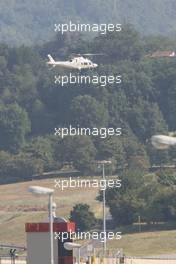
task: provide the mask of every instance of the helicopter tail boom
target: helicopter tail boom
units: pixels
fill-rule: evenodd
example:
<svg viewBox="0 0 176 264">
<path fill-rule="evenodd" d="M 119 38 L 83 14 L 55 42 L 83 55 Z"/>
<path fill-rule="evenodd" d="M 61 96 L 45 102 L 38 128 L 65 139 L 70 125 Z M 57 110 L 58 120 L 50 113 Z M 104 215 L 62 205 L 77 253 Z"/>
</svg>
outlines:
<svg viewBox="0 0 176 264">
<path fill-rule="evenodd" d="M 48 53 L 49 62 L 54 64 L 55 62 L 55 61 L 51 55 L 49 54 Z"/>
</svg>

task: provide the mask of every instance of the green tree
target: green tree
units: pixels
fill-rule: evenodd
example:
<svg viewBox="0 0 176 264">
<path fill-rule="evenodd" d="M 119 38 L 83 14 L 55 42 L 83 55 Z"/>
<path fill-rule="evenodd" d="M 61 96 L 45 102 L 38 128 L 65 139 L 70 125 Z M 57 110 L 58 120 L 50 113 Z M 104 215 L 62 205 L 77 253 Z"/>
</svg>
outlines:
<svg viewBox="0 0 176 264">
<path fill-rule="evenodd" d="M 33 175 L 38 173 L 42 173 L 43 171 L 43 165 L 41 161 L 42 160 L 32 158 L 25 155 L 24 154 L 12 155 L 6 152 L 2 151 L 0 151 L 0 184 L 7 184 L 13 182 L 27 181 L 31 180 Z"/>
<path fill-rule="evenodd" d="M 95 159 L 96 153 L 96 149 L 90 137 L 86 136 L 76 136 L 74 137 L 68 136 L 58 143 L 58 145 L 56 148 L 56 157 L 59 161 L 64 162 L 73 162 L 73 164 L 76 168 L 84 173 L 90 172 L 94 167 L 93 163 Z"/>
<path fill-rule="evenodd" d="M 159 108 L 157 104 L 155 103 L 150 103 L 142 101 L 138 101 L 140 102 L 138 104 L 133 106 L 132 109 L 129 114 L 129 122 L 132 129 L 135 134 L 143 143 L 147 140 L 145 139 L 150 139 L 153 134 L 167 132 L 167 125 Z"/>
<path fill-rule="evenodd" d="M 13 152 L 18 152 L 23 145 L 25 141 L 25 137 L 30 131 L 30 122 L 28 118 L 28 116 L 25 110 L 21 108 L 18 104 L 10 104 L 12 105 L 3 106 L 5 105 L 0 105 L 0 146 L 1 150 L 3 150 Z"/>
<path fill-rule="evenodd" d="M 111 159 L 113 162 L 114 168 L 114 170 L 111 165 L 109 169 L 113 169 L 113 171 L 120 167 L 121 167 L 122 169 L 125 164 L 126 160 L 126 154 L 123 145 L 121 136 L 119 137 L 111 137 L 104 139 L 106 140 L 98 139 L 97 139 L 95 144 L 97 151 L 97 159 L 100 160 L 104 160 Z"/>
<path fill-rule="evenodd" d="M 111 188 L 107 189 L 106 196 L 106 201 L 113 219 L 116 226 L 133 224 L 133 223 L 136 219 L 136 217 L 140 211 L 141 211 L 145 204 L 145 199 L 143 199 L 140 195 L 140 188 L 144 183 L 144 173 L 138 170 L 130 170 L 132 171 L 128 171 L 122 175 L 122 186 L 119 190 L 119 188 Z M 97 200 L 102 200 L 102 191 L 97 198 L 99 199 Z"/>
<path fill-rule="evenodd" d="M 140 37 L 139 33 L 130 25 L 127 25 L 123 26 L 123 30 L 120 32 L 109 32 L 105 35 L 101 35 L 97 37 L 94 41 L 93 46 L 93 51 L 95 51 L 99 50 L 104 53 L 108 56 L 111 63 L 116 63 L 117 60 L 125 60 L 129 59 L 133 61 L 134 60 L 135 61 L 140 59 L 143 53 L 143 44 Z"/>
<path fill-rule="evenodd" d="M 85 96 L 78 96 L 74 98 L 71 104 L 71 111 L 73 114 L 73 122 L 81 127 L 86 127 L 90 128 L 95 127 L 99 127 L 106 126 L 108 121 L 108 112 L 104 105 L 100 103 L 94 98 L 88 95 L 83 95 Z"/>
<path fill-rule="evenodd" d="M 155 192 L 153 192 L 149 198 L 145 208 L 144 213 L 146 217 L 145 220 L 148 222 L 162 222 L 175 221 L 176 217 L 176 209 L 175 211 L 176 205 L 176 197 L 175 192 L 172 188 L 163 186 L 161 185 L 157 185 L 156 189 L 155 187 Z"/>
<path fill-rule="evenodd" d="M 76 204 L 73 208 L 73 209 L 70 214 L 70 220 L 75 222 L 76 224 L 77 229 L 79 229 L 81 231 L 85 231 L 89 230 L 89 231 L 95 227 L 96 223 L 96 219 L 93 212 L 90 211 L 90 206 L 86 204 L 80 203 L 81 204 Z"/>
<path fill-rule="evenodd" d="M 55 150 L 54 149 L 52 142 L 49 138 L 50 137 L 39 137 L 33 138 L 31 141 L 26 144 L 23 150 L 24 153 L 30 158 L 38 160 L 41 160 L 42 163 L 45 171 L 52 170 L 56 169 L 58 164 L 55 160 L 54 153 Z"/>
</svg>

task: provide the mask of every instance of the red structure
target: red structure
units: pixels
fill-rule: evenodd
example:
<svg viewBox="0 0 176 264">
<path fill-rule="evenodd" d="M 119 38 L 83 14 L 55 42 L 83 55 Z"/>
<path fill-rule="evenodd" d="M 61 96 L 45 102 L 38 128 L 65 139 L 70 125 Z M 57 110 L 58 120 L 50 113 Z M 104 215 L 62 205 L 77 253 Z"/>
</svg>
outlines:
<svg viewBox="0 0 176 264">
<path fill-rule="evenodd" d="M 145 56 L 147 57 L 152 58 L 163 58 L 161 57 L 165 58 L 163 57 L 169 57 L 167 58 L 172 57 L 176 57 L 176 52 L 174 51 L 157 51 L 151 54 Z"/>
<path fill-rule="evenodd" d="M 50 262 L 50 236 L 49 232 L 50 232 L 49 224 L 48 222 L 46 223 L 26 223 L 25 228 L 27 235 L 27 260 L 28 264 L 49 264 Z M 72 242 L 72 241 L 69 237 L 69 233 L 71 232 L 75 232 L 75 223 L 71 222 L 54 222 L 53 225 L 53 232 L 59 234 L 60 234 L 60 239 L 54 234 L 54 263 L 57 264 L 73 264 L 73 252 L 69 251 L 64 248 L 64 243 L 67 242 Z M 61 241 L 62 233 L 68 233 L 68 238 L 63 241 Z M 56 236 L 57 238 L 56 240 L 55 238 Z"/>
</svg>

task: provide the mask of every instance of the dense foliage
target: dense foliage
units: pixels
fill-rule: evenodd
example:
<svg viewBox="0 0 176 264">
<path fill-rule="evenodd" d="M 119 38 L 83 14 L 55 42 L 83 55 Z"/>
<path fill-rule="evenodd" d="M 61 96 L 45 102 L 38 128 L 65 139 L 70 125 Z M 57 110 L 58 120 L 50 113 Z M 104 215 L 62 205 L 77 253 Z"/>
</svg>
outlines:
<svg viewBox="0 0 176 264">
<path fill-rule="evenodd" d="M 95 227 L 97 221 L 95 217 L 93 212 L 90 211 L 90 209 L 89 205 L 81 203 L 80 204 L 76 204 L 73 208 L 73 209 L 70 213 L 70 220 L 76 223 L 76 226 L 77 230 L 81 231 L 85 231 L 90 230 Z"/>
<path fill-rule="evenodd" d="M 175 28 L 176 22 L 175 10 L 176 6 L 175 0 L 167 0 L 163 1 L 159 0 L 109 0 L 91 0 L 87 1 L 77 0 L 38 0 L 37 5 L 35 0 L 30 1 L 26 0 L 13 0 L 15 1 L 7 0 L 0 0 L 0 41 L 11 44 L 11 45 L 24 43 L 29 45 L 43 42 L 47 42 L 50 37 L 54 35 L 54 23 L 68 23 L 70 19 L 75 23 L 81 22 L 84 23 L 125 23 L 131 23 L 143 34 L 154 34 L 175 36 L 176 34 Z"/>
<path fill-rule="evenodd" d="M 173 223 L 176 219 L 176 199 L 175 188 L 173 188 L 175 177 L 175 172 L 171 171 L 166 171 L 164 170 L 159 172 L 158 175 L 152 174 L 147 174 L 140 170 L 133 170 L 131 171 L 127 170 L 121 175 L 123 184 L 121 189 L 113 188 L 107 190 L 106 197 L 107 204 L 109 208 L 114 221 L 115 226 L 126 225 L 130 225 L 138 222 L 138 218 L 140 215 L 140 221 L 150 224 L 156 223 L 163 223 L 173 221 Z M 98 199 L 102 201 L 102 195 L 100 192 Z"/>
<path fill-rule="evenodd" d="M 18 48 L 10 48 L 4 44 L 0 44 L 0 140 L 1 160 L 6 160 L 2 166 L 0 174 L 1 182 L 8 181 L 10 176 L 14 175 L 14 179 L 20 179 L 23 171 L 26 178 L 37 172 L 47 171 L 59 168 L 66 162 L 72 162 L 74 167 L 87 174 L 98 172 L 94 160 L 111 158 L 113 162 L 112 171 L 125 167 L 148 169 L 151 164 L 167 163 L 168 159 L 174 158 L 174 152 L 159 152 L 153 149 L 148 141 L 154 133 L 166 133 L 170 130 L 175 130 L 176 101 L 176 60 L 172 58 L 150 59 L 145 56 L 151 50 L 174 48 L 175 42 L 166 38 L 161 42 L 160 37 L 143 39 L 131 26 L 126 26 L 121 33 L 110 33 L 106 35 L 97 37 L 93 40 L 85 41 L 81 35 L 57 35 L 55 39 L 40 47 L 32 48 L 22 46 Z M 98 52 L 102 52 L 107 55 L 92 59 L 100 64 L 96 70 L 82 72 L 82 74 L 99 75 L 122 75 L 122 83 L 103 86 L 99 84 L 85 85 L 78 84 L 62 86 L 54 83 L 54 75 L 69 73 L 58 69 L 50 71 L 45 64 L 47 54 L 50 53 L 57 58 L 61 55 L 66 58 L 73 52 Z M 83 127 L 122 128 L 122 136 L 108 136 L 104 138 L 97 136 L 67 136 L 63 138 L 54 135 L 56 127 L 69 127 L 70 125 Z M 15 169 L 20 158 L 20 170 Z M 27 165 L 23 166 L 25 160 Z"/>
<path fill-rule="evenodd" d="M 87 41 L 82 36 L 75 34 L 57 35 L 55 39 L 42 46 L 33 48 L 22 46 L 18 48 L 11 48 L 4 44 L 0 44 L 0 182 L 4 183 L 31 179 L 32 175 L 52 170 L 60 169 L 64 163 L 69 162 L 83 174 L 100 173 L 96 165 L 96 160 L 111 159 L 113 163 L 108 172 L 116 172 L 121 168 L 123 173 L 121 175 L 123 184 L 121 189 L 110 189 L 107 193 L 107 204 L 117 225 L 126 225 L 135 222 L 140 214 L 142 221 L 151 222 L 175 220 L 176 216 L 175 209 L 176 198 L 173 189 L 175 182 L 175 174 L 171 171 L 163 171 L 153 174 L 148 174 L 149 168 L 154 164 L 172 163 L 175 156 L 175 150 L 167 151 L 157 151 L 153 149 L 149 141 L 152 135 L 156 133 L 167 133 L 176 130 L 175 118 L 176 114 L 176 58 L 162 58 L 152 59 L 146 56 L 150 51 L 175 49 L 175 42 L 170 39 L 158 37 L 153 38 L 149 37 L 144 39 L 130 26 L 125 26 L 121 33 L 112 33 Z M 98 52 L 106 54 L 99 58 L 93 58 L 100 66 L 92 71 L 86 71 L 81 73 L 93 75 L 122 75 L 122 83 L 103 86 L 99 84 L 85 85 L 78 84 L 62 86 L 54 83 L 54 75 L 69 73 L 66 71 L 58 69 L 49 70 L 45 64 L 47 54 L 51 53 L 54 57 L 65 59 L 73 52 Z M 98 136 L 67 136 L 63 138 L 57 134 L 55 128 L 67 128 L 71 125 L 76 127 L 103 128 L 122 128 L 122 136 L 109 136 L 102 138 Z M 87 205 L 76 205 L 71 214 L 73 220 L 79 219 L 80 228 L 84 229 L 88 228 L 87 219 L 95 220 Z"/>
</svg>

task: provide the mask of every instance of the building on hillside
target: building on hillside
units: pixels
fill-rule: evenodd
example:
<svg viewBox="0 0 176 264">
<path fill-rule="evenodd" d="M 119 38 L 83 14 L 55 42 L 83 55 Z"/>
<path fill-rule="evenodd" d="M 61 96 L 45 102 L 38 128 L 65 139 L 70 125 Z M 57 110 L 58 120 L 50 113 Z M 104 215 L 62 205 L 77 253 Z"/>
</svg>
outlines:
<svg viewBox="0 0 176 264">
<path fill-rule="evenodd" d="M 151 58 L 155 58 L 170 57 L 176 57 L 176 52 L 174 51 L 157 51 L 155 52 L 154 52 L 151 54 L 145 56 Z"/>
</svg>

